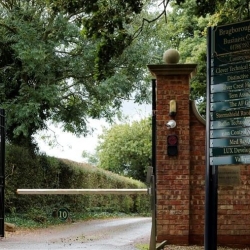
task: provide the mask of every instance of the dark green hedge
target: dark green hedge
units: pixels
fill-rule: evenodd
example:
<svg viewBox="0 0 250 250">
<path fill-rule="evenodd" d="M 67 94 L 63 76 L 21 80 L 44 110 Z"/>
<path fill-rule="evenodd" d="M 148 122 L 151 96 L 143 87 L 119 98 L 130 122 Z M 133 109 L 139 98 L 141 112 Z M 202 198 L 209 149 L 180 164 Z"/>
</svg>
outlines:
<svg viewBox="0 0 250 250">
<path fill-rule="evenodd" d="M 31 213 L 37 210 L 42 211 L 46 211 L 50 213 L 59 208 L 64 207 L 68 208 L 72 212 L 81 212 L 94 210 L 98 210 L 112 212 L 112 211 L 128 213 L 137 213 L 141 214 L 149 212 L 149 199 L 148 195 L 20 195 L 16 194 L 16 189 L 29 188 L 61 188 L 59 189 L 87 188 L 146 188 L 144 184 L 138 181 L 123 177 L 107 171 L 86 164 L 82 164 L 63 159 L 59 159 L 41 154 L 35 156 L 29 153 L 29 151 L 19 146 L 6 145 L 6 167 L 5 208 L 6 212 L 25 213 Z"/>
</svg>

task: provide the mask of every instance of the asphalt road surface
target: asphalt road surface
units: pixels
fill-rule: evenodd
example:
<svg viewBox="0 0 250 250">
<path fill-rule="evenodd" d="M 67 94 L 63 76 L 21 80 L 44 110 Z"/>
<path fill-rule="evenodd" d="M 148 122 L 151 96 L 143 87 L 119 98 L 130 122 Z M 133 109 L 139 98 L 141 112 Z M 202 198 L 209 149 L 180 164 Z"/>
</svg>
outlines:
<svg viewBox="0 0 250 250">
<path fill-rule="evenodd" d="M 0 249 L 3 250 L 7 249 L 16 250 L 51 250 L 60 249 L 73 250 L 77 249 L 92 250 L 137 250 L 136 245 L 141 244 L 149 244 L 150 240 L 151 226 L 152 222 L 151 218 L 145 218 L 137 217 L 135 218 L 109 219 L 101 220 L 94 220 L 63 225 L 49 228 L 30 231 L 20 231 L 18 230 L 14 233 L 6 233 L 6 236 L 0 240 Z"/>
</svg>

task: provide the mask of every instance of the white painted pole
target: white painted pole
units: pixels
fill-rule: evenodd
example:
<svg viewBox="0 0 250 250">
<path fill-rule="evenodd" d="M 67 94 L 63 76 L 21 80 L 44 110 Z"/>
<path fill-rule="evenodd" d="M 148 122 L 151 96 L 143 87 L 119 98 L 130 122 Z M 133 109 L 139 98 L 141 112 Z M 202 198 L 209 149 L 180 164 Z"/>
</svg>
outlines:
<svg viewBox="0 0 250 250">
<path fill-rule="evenodd" d="M 36 195 L 45 194 L 62 195 L 81 194 L 115 194 L 119 195 L 132 194 L 147 194 L 149 190 L 145 189 L 17 189 L 17 194 L 23 194 Z"/>
</svg>

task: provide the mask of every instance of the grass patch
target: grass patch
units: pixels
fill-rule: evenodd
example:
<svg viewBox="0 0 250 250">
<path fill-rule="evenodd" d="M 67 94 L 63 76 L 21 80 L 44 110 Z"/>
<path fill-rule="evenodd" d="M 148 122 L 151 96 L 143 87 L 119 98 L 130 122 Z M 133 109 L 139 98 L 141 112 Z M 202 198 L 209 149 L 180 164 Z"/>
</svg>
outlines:
<svg viewBox="0 0 250 250">
<path fill-rule="evenodd" d="M 50 215 L 45 216 L 44 214 L 40 213 L 39 214 L 38 210 L 36 216 L 30 214 L 24 214 L 19 213 L 11 214 L 5 214 L 5 222 L 13 223 L 14 224 L 19 228 L 33 229 L 40 228 L 46 228 L 50 226 L 59 225 L 67 223 L 72 223 L 78 221 L 84 221 L 92 219 L 120 218 L 129 217 L 141 216 L 142 215 L 134 214 L 128 214 L 116 212 L 111 213 L 107 212 L 99 211 L 101 212 L 94 212 L 96 213 L 89 211 L 90 212 L 76 213 L 69 213 L 69 217 L 65 221 L 53 216 L 52 214 Z"/>
<path fill-rule="evenodd" d="M 138 244 L 137 246 L 136 244 L 136 249 L 141 250 L 149 250 L 149 245 L 147 244 Z"/>
<path fill-rule="evenodd" d="M 5 222 L 13 223 L 14 224 L 19 228 L 26 228 L 30 229 L 41 228 L 45 228 L 52 225 L 57 225 L 65 223 L 65 222 L 60 220 L 57 218 L 46 218 L 42 217 L 42 218 L 39 222 L 39 219 L 35 220 L 37 219 L 30 218 L 28 214 L 17 214 L 13 215 L 9 214 L 6 214 L 5 217 Z"/>
</svg>

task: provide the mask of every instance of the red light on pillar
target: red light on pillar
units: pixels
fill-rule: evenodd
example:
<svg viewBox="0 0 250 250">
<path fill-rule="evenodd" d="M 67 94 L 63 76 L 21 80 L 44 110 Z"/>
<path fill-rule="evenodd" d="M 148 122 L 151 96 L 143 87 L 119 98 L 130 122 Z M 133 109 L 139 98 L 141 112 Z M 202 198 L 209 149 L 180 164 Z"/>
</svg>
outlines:
<svg viewBox="0 0 250 250">
<path fill-rule="evenodd" d="M 167 138 L 167 152 L 168 156 L 177 156 L 178 154 L 178 137 L 175 135 L 168 135 Z"/>
</svg>

